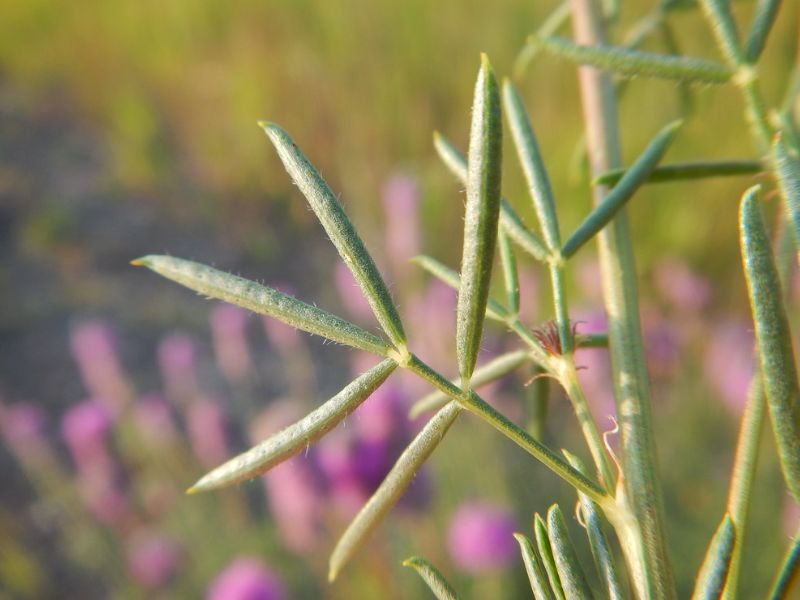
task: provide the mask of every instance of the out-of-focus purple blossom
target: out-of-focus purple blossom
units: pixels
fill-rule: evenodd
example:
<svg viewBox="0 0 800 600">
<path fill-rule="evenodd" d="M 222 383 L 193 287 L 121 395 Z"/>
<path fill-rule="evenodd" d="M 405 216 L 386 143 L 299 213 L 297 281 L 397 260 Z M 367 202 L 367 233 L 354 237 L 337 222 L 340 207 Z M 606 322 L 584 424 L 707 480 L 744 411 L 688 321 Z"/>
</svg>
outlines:
<svg viewBox="0 0 800 600">
<path fill-rule="evenodd" d="M 182 401 L 194 394 L 197 389 L 195 368 L 197 356 L 197 346 L 189 335 L 182 333 L 174 333 L 165 337 L 160 343 L 158 349 L 158 361 L 168 394 Z"/>
<path fill-rule="evenodd" d="M 642 324 L 645 350 L 649 372 L 653 377 L 668 377 L 675 374 L 679 367 L 683 343 L 676 324 L 671 322 L 663 315 L 654 308 L 643 306 L 642 311 Z"/>
<path fill-rule="evenodd" d="M 372 310 L 360 287 L 355 280 L 352 274 L 345 264 L 341 261 L 336 264 L 334 271 L 334 277 L 336 288 L 344 306 L 350 315 L 362 323 L 369 323 L 374 322 Z"/>
<path fill-rule="evenodd" d="M 311 451 L 293 457 L 270 470 L 264 477 L 265 489 L 271 512 L 278 526 L 279 532 L 288 549 L 299 554 L 306 554 L 316 547 L 322 533 L 325 503 L 321 476 L 315 463 L 316 450 Z M 289 424 L 300 416 L 295 406 L 287 401 L 277 401 L 254 420 L 250 432 L 253 443 L 259 443 Z"/>
<path fill-rule="evenodd" d="M 409 260 L 418 254 L 420 245 L 418 209 L 420 192 L 417 181 L 410 176 L 398 173 L 392 176 L 387 182 L 383 189 L 382 198 L 386 219 L 385 242 L 388 255 L 394 273 L 401 275 L 405 274 L 409 268 Z"/>
<path fill-rule="evenodd" d="M 175 442 L 179 436 L 174 421 L 171 407 L 161 395 L 156 393 L 151 393 L 140 398 L 134 405 L 134 420 L 141 436 L 146 443 L 161 446 L 168 446 Z"/>
<path fill-rule="evenodd" d="M 113 423 L 112 417 L 105 406 L 94 400 L 88 400 L 81 403 L 74 405 L 65 413 L 61 425 L 62 435 L 77 467 L 81 470 L 102 470 L 108 472 L 112 467 L 113 463 L 108 445 L 108 439 Z"/>
<path fill-rule="evenodd" d="M 187 427 L 192 449 L 199 463 L 206 468 L 210 468 L 220 465 L 229 455 L 228 435 L 226 415 L 220 403 L 210 398 L 203 396 L 195 400 L 188 406 L 186 415 Z"/>
<path fill-rule="evenodd" d="M 449 552 L 455 564 L 464 571 L 475 574 L 505 569 L 515 562 L 518 552 L 518 548 L 512 534 L 516 531 L 514 516 L 507 510 L 496 505 L 480 502 L 470 502 L 462 505 L 452 517 L 448 531 L 447 544 Z"/>
<path fill-rule="evenodd" d="M 296 328 L 269 317 L 263 317 L 262 320 L 265 332 L 270 343 L 274 347 L 284 356 L 291 355 L 301 343 L 299 332 Z"/>
<path fill-rule="evenodd" d="M 218 304 L 212 311 L 210 319 L 215 353 L 220 370 L 230 382 L 238 382 L 246 378 L 252 370 L 252 364 L 246 332 L 248 313 L 240 308 L 227 304 Z"/>
<path fill-rule="evenodd" d="M 400 387 L 390 380 L 377 389 L 355 412 L 351 420 L 359 437 L 366 441 L 385 442 L 394 439 L 408 437 L 409 425 L 407 415 L 410 404 L 408 396 L 404 393 Z"/>
<path fill-rule="evenodd" d="M 142 586 L 150 589 L 161 588 L 168 584 L 179 568 L 184 556 L 183 550 L 178 542 L 172 538 L 158 532 L 150 530 L 142 530 L 134 533 L 128 541 L 127 546 L 127 559 L 128 567 L 135 580 Z"/>
<path fill-rule="evenodd" d="M 705 353 L 704 370 L 707 381 L 728 407 L 738 414 L 742 412 L 746 403 L 748 391 L 755 368 L 753 352 L 754 338 L 751 323 L 737 320 L 729 320 L 713 326 Z"/>
<path fill-rule="evenodd" d="M 539 279 L 535 272 L 529 269 L 520 270 L 519 277 L 520 301 L 520 317 L 523 322 L 528 324 L 535 323 L 539 318 L 539 307 L 538 302 L 540 286 Z"/>
<path fill-rule="evenodd" d="M 614 416 L 616 411 L 610 360 L 608 349 L 604 348 L 581 348 L 576 351 L 575 358 L 578 369 L 578 376 L 591 410 L 599 424 L 606 423 L 609 416 Z M 588 312 L 576 312 L 577 332 L 587 334 L 603 333 L 607 331 L 607 320 L 604 312 L 595 310 Z"/>
<path fill-rule="evenodd" d="M 581 260 L 576 266 L 575 271 L 576 283 L 587 301 L 595 303 L 602 300 L 602 277 L 598 260 L 594 257 Z"/>
<path fill-rule="evenodd" d="M 283 582 L 257 558 L 251 557 L 240 557 L 231 563 L 216 577 L 207 590 L 207 600 L 283 600 L 288 597 Z"/>
<path fill-rule="evenodd" d="M 118 529 L 123 529 L 132 517 L 131 507 L 118 475 L 115 470 L 103 470 L 83 471 L 79 472 L 77 483 L 82 498 L 90 513 L 100 522 L 108 526 Z"/>
<path fill-rule="evenodd" d="M 34 465 L 49 452 L 49 445 L 45 435 L 47 420 L 45 413 L 39 406 L 28 402 L 19 402 L 7 406 L 0 404 L 0 432 L 5 442 L 22 463 Z"/>
<path fill-rule="evenodd" d="M 712 287 L 709 281 L 695 272 L 685 264 L 675 259 L 667 259 L 658 264 L 655 269 L 655 283 L 659 293 L 677 309 L 686 313 L 699 313 L 708 306 L 712 296 Z"/>
<path fill-rule="evenodd" d="M 71 330 L 71 345 L 72 355 L 77 364 L 84 382 L 91 394 L 106 405 L 114 415 L 118 414 L 131 397 L 130 387 L 124 375 L 117 353 L 112 329 L 102 321 L 96 320 L 82 323 Z"/>
<path fill-rule="evenodd" d="M 454 354 L 455 325 L 457 296 L 457 292 L 439 280 L 433 279 L 424 293 L 411 299 L 408 314 L 415 316 L 409 323 L 410 337 L 415 340 L 415 346 L 420 357 L 428 363 L 437 368 L 441 368 L 452 365 L 452 358 Z"/>
</svg>

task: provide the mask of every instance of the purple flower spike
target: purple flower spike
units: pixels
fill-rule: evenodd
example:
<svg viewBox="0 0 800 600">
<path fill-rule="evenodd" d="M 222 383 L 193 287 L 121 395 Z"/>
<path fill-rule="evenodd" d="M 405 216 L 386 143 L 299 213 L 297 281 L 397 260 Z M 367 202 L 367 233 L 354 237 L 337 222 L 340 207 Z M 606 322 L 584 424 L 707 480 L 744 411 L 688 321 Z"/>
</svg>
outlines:
<svg viewBox="0 0 800 600">
<path fill-rule="evenodd" d="M 479 502 L 471 502 L 461 506 L 451 520 L 447 541 L 449 551 L 456 565 L 464 571 L 475 574 L 504 569 L 514 563 L 518 553 L 518 548 L 512 533 L 516 531 L 514 518 L 511 513 L 505 509 L 495 505 Z"/>
<path fill-rule="evenodd" d="M 373 321 L 372 310 L 367 300 L 350 271 L 344 263 L 337 262 L 334 272 L 334 278 L 336 287 L 343 304 L 352 317 L 363 323 L 364 322 L 369 323 Z"/>
<path fill-rule="evenodd" d="M 237 307 L 226 304 L 219 304 L 213 310 L 211 316 L 212 333 L 216 357 L 221 370 L 228 380 L 235 382 L 240 381 L 248 376 L 251 370 L 251 358 L 246 334 L 247 318 L 247 312 Z"/>
<path fill-rule="evenodd" d="M 197 388 L 195 374 L 195 368 L 197 353 L 197 348 L 195 343 L 189 335 L 181 333 L 173 333 L 162 340 L 158 348 L 158 362 L 167 390 L 176 397 L 183 398 L 195 392 Z"/>
<path fill-rule="evenodd" d="M 284 585 L 273 572 L 266 568 L 261 561 L 252 557 L 241 557 L 229 564 L 217 577 L 208 588 L 207 595 L 207 600 L 284 600 L 287 596 Z"/>
<path fill-rule="evenodd" d="M 357 433 L 362 440 L 373 442 L 387 442 L 394 438 L 404 438 L 408 437 L 409 425 L 407 415 L 409 404 L 407 395 L 403 393 L 399 386 L 390 381 L 380 387 L 371 396 L 354 414 L 353 420 Z"/>
<path fill-rule="evenodd" d="M 107 405 L 113 414 L 118 414 L 130 396 L 130 388 L 125 378 L 117 353 L 113 333 L 110 327 L 101 321 L 90 321 L 73 328 L 71 335 L 71 346 L 72 354 L 79 368 L 82 378 L 90 393 Z"/>
<path fill-rule="evenodd" d="M 61 432 L 75 463 L 79 470 L 102 470 L 107 471 L 113 463 L 107 444 L 108 436 L 113 424 L 112 418 L 107 409 L 97 401 L 89 400 L 73 406 L 65 413 L 61 425 Z"/>
<path fill-rule="evenodd" d="M 171 407 L 160 394 L 153 393 L 142 397 L 136 403 L 134 407 L 134 418 L 140 433 L 146 442 L 162 446 L 170 445 L 177 439 L 178 435 L 173 419 Z"/>
<path fill-rule="evenodd" d="M 704 369 L 706 377 L 713 390 L 717 392 L 726 405 L 738 414 L 742 412 L 746 403 L 748 391 L 755 368 L 753 352 L 754 338 L 752 327 L 748 322 L 730 320 L 714 327 L 706 349 Z"/>
<path fill-rule="evenodd" d="M 199 398 L 188 407 L 187 418 L 187 426 L 190 440 L 193 451 L 200 464 L 205 468 L 216 467 L 229 457 L 227 425 L 225 413 L 219 403 L 209 398 Z"/>
<path fill-rule="evenodd" d="M 25 402 L 21 402 L 6 406 L 0 405 L 0 433 L 8 446 L 22 462 L 35 459 L 41 451 L 47 448 L 47 441 L 44 435 L 47 421 L 44 411 L 36 405 Z"/>
<path fill-rule="evenodd" d="M 400 274 L 405 273 L 409 267 L 409 260 L 418 254 L 420 245 L 418 212 L 419 198 L 419 186 L 414 178 L 402 174 L 397 174 L 389 179 L 383 190 L 382 197 L 386 218 L 386 248 L 391 261 L 394 272 Z"/>
<path fill-rule="evenodd" d="M 136 532 L 128 542 L 127 555 L 128 569 L 139 584 L 146 588 L 159 588 L 167 585 L 178 569 L 183 558 L 183 551 L 178 542 L 171 538 L 154 531 L 145 530 Z"/>
<path fill-rule="evenodd" d="M 662 296 L 666 299 L 676 308 L 687 313 L 698 313 L 708 306 L 711 299 L 712 289 L 710 282 L 706 279 L 698 275 L 685 264 L 676 260 L 669 259 L 660 263 L 655 270 L 655 280 L 656 286 Z"/>
</svg>

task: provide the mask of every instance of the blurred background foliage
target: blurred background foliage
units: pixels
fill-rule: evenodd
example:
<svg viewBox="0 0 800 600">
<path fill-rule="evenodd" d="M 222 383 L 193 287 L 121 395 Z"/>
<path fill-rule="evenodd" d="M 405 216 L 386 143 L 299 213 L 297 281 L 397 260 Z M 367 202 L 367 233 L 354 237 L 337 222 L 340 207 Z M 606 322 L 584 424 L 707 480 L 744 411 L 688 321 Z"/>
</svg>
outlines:
<svg viewBox="0 0 800 600">
<path fill-rule="evenodd" d="M 208 305 L 162 280 L 128 269 L 128 260 L 150 252 L 168 252 L 273 283 L 286 282 L 301 297 L 348 316 L 348 309 L 333 284 L 335 255 L 255 123 L 259 119 L 272 119 L 286 128 L 330 182 L 383 266 L 393 259 L 385 250 L 387 221 L 381 200 L 386 182 L 399 171 L 418 182 L 421 250 L 455 266 L 460 255 L 462 192 L 435 157 L 430 136 L 436 128 L 464 148 L 479 51 L 487 51 L 499 75 L 508 77 L 523 42 L 556 4 L 526 0 L 466 1 L 272 0 L 268 1 L 158 0 L 71 3 L 42 0 L 7 0 L 0 5 L 0 388 L 5 403 L 32 401 L 57 417 L 88 394 L 68 353 L 70 329 L 84 319 L 101 317 L 117 325 L 121 358 L 140 391 L 159 387 L 154 355 L 160 337 L 174 328 L 191 332 L 209 356 Z M 688 326 L 697 329 L 656 392 L 659 443 L 680 586 L 686 590 L 723 505 L 738 415 L 721 409 L 720 396 L 704 378 L 704 358 L 716 324 L 748 321 L 737 243 L 736 203 L 749 180 L 733 179 L 646 187 L 630 206 L 645 305 L 678 320 L 686 318 L 658 288 L 659 266 L 672 259 L 709 282 L 714 293 Z M 569 491 L 479 425 L 463 418 L 434 461 L 437 507 L 423 539 L 404 542 L 403 551 L 439 553 L 447 517 L 462 498 L 487 493 L 515 508 L 522 529 L 533 510 L 543 512 L 551 499 L 571 507 Z M 551 172 L 564 232 L 573 229 L 589 206 L 588 181 L 578 152 L 582 123 L 574 67 L 557 59 L 540 55 L 519 80 Z M 117 578 L 94 580 L 91 565 L 71 563 L 55 546 L 39 557 L 44 538 L 32 519 L 22 527 L 11 515 L 27 510 L 36 494 L 8 453 L 0 455 L 3 511 L 0 532 L 12 533 L 0 561 L 0 588 L 11 597 L 57 589 L 59 578 L 75 583 L 66 596 L 79 597 L 87 589 L 113 591 Z M 690 112 L 668 160 L 754 157 L 756 151 L 744 124 L 740 99 L 732 88 L 693 87 Z M 680 88 L 670 83 L 636 80 L 627 85 L 620 109 L 625 158 L 631 160 L 663 124 L 685 112 Z M 779 102 L 796 56 L 798 3 L 785 2 L 763 59 L 765 93 L 772 105 Z M 771 448 L 766 444 L 753 540 L 779 536 L 782 500 Z M 670 16 L 678 47 L 689 55 L 714 58 L 715 52 L 705 24 L 692 3 Z M 323 392 L 333 392 L 347 380 L 347 352 L 308 341 Z M 297 594 L 306 589 L 299 561 L 282 551 L 272 532 L 271 542 L 243 544 L 283 572 Z M 504 193 L 533 223 L 514 152 L 507 144 Z M 591 281 L 591 249 L 574 270 L 573 295 L 589 310 L 600 306 Z M 576 441 L 567 406 L 555 402 L 549 430 L 554 446 Z M 614 29 L 617 39 L 657 5 L 653 2 L 627 2 Z M 764 584 L 777 560 L 777 548 L 754 556 L 753 590 Z M 530 287 L 533 322 L 550 318 L 546 284 Z M 425 278 L 396 273 L 397 295 L 411 305 Z M 389 568 L 400 589 L 420 590 L 413 576 L 397 571 L 403 553 L 393 548 Z M 493 584 L 455 577 L 462 590 L 484 598 Z M 231 558 L 235 539 L 229 539 L 211 561 L 215 569 Z M 755 2 L 734 2 L 739 23 L 749 23 Z M 506 466 L 491 494 L 484 489 L 495 464 Z M 253 400 L 262 404 L 281 391 L 267 384 Z M 178 595 L 210 581 L 212 574 L 199 572 L 195 587 L 172 589 Z M 511 597 L 521 590 L 522 567 L 516 563 Z M 270 530 L 269 517 L 260 516 L 258 534 Z M 644 47 L 664 52 L 657 35 Z M 316 558 L 319 566 L 340 522 Z M 341 589 L 322 587 L 333 597 L 348 597 Z M 216 540 L 215 525 L 205 523 L 205 534 Z M 22 583 L 10 587 L 7 571 Z"/>
</svg>

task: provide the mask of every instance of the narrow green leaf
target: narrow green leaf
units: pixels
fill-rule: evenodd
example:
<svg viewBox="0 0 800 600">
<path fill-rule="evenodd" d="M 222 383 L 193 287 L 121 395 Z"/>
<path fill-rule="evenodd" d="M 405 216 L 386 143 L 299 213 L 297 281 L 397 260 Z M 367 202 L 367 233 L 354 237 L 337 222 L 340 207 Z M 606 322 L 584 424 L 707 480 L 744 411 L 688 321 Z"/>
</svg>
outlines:
<svg viewBox="0 0 800 600">
<path fill-rule="evenodd" d="M 572 486 L 586 494 L 601 505 L 609 500 L 607 493 L 600 485 L 576 470 L 557 454 L 537 440 L 487 403 L 472 390 L 467 394 L 419 359 L 414 353 L 404 366 L 448 395 L 465 408 L 489 424 L 537 459 Z"/>
<path fill-rule="evenodd" d="M 464 386 L 468 386 L 476 363 L 482 334 L 497 235 L 499 213 L 502 158 L 502 124 L 498 86 L 486 54 L 482 56 L 482 62 L 475 88 L 472 123 L 468 156 L 466 209 L 460 284 L 457 309 L 456 350 L 460 374 Z"/>
<path fill-rule="evenodd" d="M 567 241 L 562 249 L 561 253 L 564 258 L 570 258 L 584 244 L 608 224 L 644 182 L 655 167 L 668 148 L 676 134 L 682 122 L 676 121 L 662 129 L 630 168 L 626 172 L 620 181 L 594 209 Z"/>
<path fill-rule="evenodd" d="M 756 9 L 755 15 L 746 41 L 745 52 L 745 58 L 748 63 L 753 64 L 757 62 L 766 44 L 767 39 L 771 29 L 775 22 L 781 4 L 781 0 L 759 0 Z"/>
<path fill-rule="evenodd" d="M 564 590 L 561 583 L 558 569 L 556 564 L 547 529 L 547 525 L 537 512 L 534 517 L 534 531 L 538 552 L 545 570 L 550 586 L 551 591 L 558 600 L 567 600 Z"/>
<path fill-rule="evenodd" d="M 793 226 L 796 247 L 800 249 L 800 161 L 797 157 L 790 154 L 781 136 L 776 136 L 772 146 L 772 156 L 775 166 L 779 186 L 784 203 L 784 209 Z"/>
<path fill-rule="evenodd" d="M 226 301 L 257 313 L 272 317 L 304 331 L 321 336 L 336 342 L 385 356 L 391 350 L 383 340 L 351 323 L 281 292 L 234 275 L 195 262 L 162 255 L 149 255 L 131 262 L 137 266 L 145 266 L 159 274 L 205 296 Z"/>
<path fill-rule="evenodd" d="M 415 556 L 405 560 L 402 564 L 407 567 L 413 568 L 421 577 L 438 600 L 457 600 L 458 597 L 453 588 L 438 570 L 428 561 L 420 557 Z"/>
<path fill-rule="evenodd" d="M 519 545 L 524 564 L 535 600 L 553 600 L 554 598 L 542 563 L 530 539 L 524 535 L 516 532 L 514 536 Z"/>
<path fill-rule="evenodd" d="M 504 197 L 501 201 L 500 214 L 500 224 L 518 246 L 539 261 L 546 262 L 549 254 L 542 240 L 533 232 L 527 228 L 506 199 Z M 439 133 L 434 132 L 434 144 L 438 154 L 445 165 L 462 184 L 466 186 L 466 177 L 467 169 L 464 157 L 455 146 Z"/>
<path fill-rule="evenodd" d="M 323 178 L 286 132 L 274 123 L 262 122 L 260 124 L 277 150 L 279 156 L 292 180 L 300 189 L 342 258 L 362 290 L 379 322 L 397 349 L 405 349 L 406 336 L 399 316 L 388 289 L 373 260 L 339 202 Z"/>
<path fill-rule="evenodd" d="M 554 504 L 548 509 L 547 517 L 548 535 L 559 577 L 565 596 L 571 600 L 591 599 L 593 596 L 585 575 L 579 563 L 561 511 L 558 505 Z"/>
<path fill-rule="evenodd" d="M 435 277 L 454 289 L 458 290 L 460 286 L 460 276 L 455 270 L 451 269 L 437 260 L 427 255 L 420 255 L 412 259 L 412 262 L 416 264 Z M 489 298 L 487 302 L 486 312 L 486 316 L 491 319 L 502 322 L 506 322 L 510 316 L 505 308 L 494 299 Z"/>
<path fill-rule="evenodd" d="M 581 348 L 607 348 L 609 344 L 608 333 L 597 333 L 595 334 L 580 334 L 576 335 L 576 345 Z"/>
<path fill-rule="evenodd" d="M 475 370 L 472 379 L 472 386 L 476 388 L 496 380 L 511 372 L 525 362 L 530 359 L 530 354 L 522 349 L 506 353 L 497 357 Z M 409 418 L 414 419 L 426 412 L 439 409 L 450 400 L 449 396 L 443 392 L 438 390 L 428 394 L 413 404 L 409 412 Z"/>
<path fill-rule="evenodd" d="M 332 398 L 300 420 L 277 433 L 258 445 L 226 462 L 203 477 L 188 490 L 189 493 L 208 491 L 225 487 L 253 478 L 267 471 L 302 450 L 306 449 L 340 423 L 373 393 L 397 367 L 397 363 L 391 359 L 385 359 L 349 384 Z"/>
<path fill-rule="evenodd" d="M 708 21 L 709 21 L 719 46 L 730 63 L 737 65 L 742 63 L 742 52 L 736 25 L 730 6 L 730 0 L 701 0 L 702 7 Z"/>
<path fill-rule="evenodd" d="M 538 55 L 541 48 L 535 40 L 539 37 L 543 37 L 552 35 L 568 22 L 570 15 L 570 4 L 569 0 L 565 0 L 559 4 L 556 8 L 542 23 L 533 35 L 529 36 L 514 62 L 513 71 L 515 78 L 519 79 L 524 73 L 531 61 Z"/>
<path fill-rule="evenodd" d="M 516 260 L 512 246 L 507 233 L 501 228 L 498 233 L 500 250 L 508 305 L 508 309 L 511 314 L 515 315 L 519 314 L 520 296 L 519 280 Z"/>
<path fill-rule="evenodd" d="M 714 600 L 719 598 L 722 594 L 729 568 L 737 531 L 730 516 L 726 513 L 711 541 L 696 580 L 692 600 Z"/>
<path fill-rule="evenodd" d="M 548 51 L 577 63 L 597 67 L 627 77 L 643 77 L 669 79 L 692 83 L 722 84 L 727 82 L 732 78 L 734 71 L 724 65 L 701 59 L 659 54 L 611 46 L 595 46 L 579 45 L 566 38 L 551 36 L 538 39 L 539 43 Z"/>
<path fill-rule="evenodd" d="M 625 596 L 620 575 L 614 556 L 603 528 L 600 507 L 584 494 L 579 493 L 580 508 L 595 565 L 602 581 L 606 597 L 610 600 L 623 600 Z M 571 465 L 581 472 L 587 475 L 587 469 L 580 459 L 565 450 L 562 450 Z"/>
<path fill-rule="evenodd" d="M 718 177 L 748 175 L 760 173 L 766 170 L 764 162 L 756 160 L 724 160 L 722 161 L 707 161 L 675 163 L 657 166 L 652 171 L 644 183 L 646 184 Z M 617 184 L 626 173 L 626 169 L 618 169 L 605 173 L 594 179 L 593 184 L 613 186 Z"/>
<path fill-rule="evenodd" d="M 329 580 L 333 581 L 344 566 L 354 554 L 369 534 L 381 521 L 386 514 L 400 498 L 412 481 L 415 475 L 438 445 L 462 409 L 455 403 L 451 402 L 433 416 L 402 453 L 379 487 L 355 517 L 341 537 L 331 555 L 329 563 Z"/>
<path fill-rule="evenodd" d="M 552 188 L 532 125 L 521 98 L 512 83 L 506 79 L 503 88 L 504 105 L 513 139 L 539 222 L 548 248 L 553 251 L 561 246 L 559 228 Z"/>
<path fill-rule="evenodd" d="M 774 434 L 784 477 L 795 500 L 800 502 L 800 395 L 790 332 L 776 267 L 773 260 L 770 243 L 758 204 L 758 186 L 754 186 L 745 193 L 742 200 L 740 214 L 740 238 L 744 267 L 754 321 L 759 360 Z"/>
<path fill-rule="evenodd" d="M 771 600 L 784 600 L 789 598 L 789 593 L 798 581 L 800 574 L 800 531 L 795 535 L 790 546 L 785 555 L 768 597 Z"/>
<path fill-rule="evenodd" d="M 760 376 L 757 374 L 751 382 L 738 437 L 727 503 L 727 509 L 737 533 L 723 597 L 727 600 L 733 600 L 738 597 L 738 584 L 741 558 L 746 531 L 753 482 L 757 462 L 765 409 L 764 391 Z"/>
</svg>

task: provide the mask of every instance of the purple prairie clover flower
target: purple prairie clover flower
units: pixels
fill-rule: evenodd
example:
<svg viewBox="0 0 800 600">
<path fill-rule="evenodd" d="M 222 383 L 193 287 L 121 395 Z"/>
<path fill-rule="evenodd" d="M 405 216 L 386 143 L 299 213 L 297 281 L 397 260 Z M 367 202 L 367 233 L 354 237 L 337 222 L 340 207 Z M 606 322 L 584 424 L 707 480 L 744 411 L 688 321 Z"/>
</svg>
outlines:
<svg viewBox="0 0 800 600">
<path fill-rule="evenodd" d="M 266 473 L 263 478 L 266 496 L 271 512 L 275 519 L 281 537 L 289 550 L 299 554 L 307 554 L 317 546 L 322 533 L 325 505 L 322 478 L 316 466 L 316 449 L 309 449 L 309 452 L 294 456 Z M 254 443 L 258 443 L 275 433 L 301 416 L 295 404 L 287 400 L 275 402 L 253 421 L 249 432 Z"/>
<path fill-rule="evenodd" d="M 212 311 L 210 319 L 215 353 L 220 369 L 227 379 L 232 382 L 238 382 L 248 377 L 252 368 L 252 363 L 246 331 L 247 325 L 247 312 L 240 308 L 227 304 L 218 304 Z"/>
<path fill-rule="evenodd" d="M 257 558 L 244 556 L 233 561 L 218 575 L 208 588 L 206 596 L 207 600 L 283 600 L 288 597 L 283 582 Z"/>
<path fill-rule="evenodd" d="M 85 384 L 90 393 L 107 405 L 114 415 L 118 414 L 131 397 L 130 387 L 126 379 L 118 357 L 112 329 L 100 320 L 83 322 L 71 330 L 71 350 Z"/>
<path fill-rule="evenodd" d="M 195 369 L 197 358 L 197 346 L 189 335 L 177 332 L 169 335 L 162 339 L 158 347 L 158 362 L 167 392 L 176 399 L 183 401 L 196 393 L 197 385 Z"/>
<path fill-rule="evenodd" d="M 685 313 L 700 313 L 708 306 L 712 296 L 712 287 L 709 281 L 692 270 L 688 265 L 675 259 L 666 259 L 658 264 L 655 269 L 655 285 L 660 294 L 664 298 L 676 309 Z"/>
<path fill-rule="evenodd" d="M 6 444 L 13 452 L 21 463 L 32 467 L 39 464 L 51 454 L 49 443 L 45 436 L 45 432 L 47 425 L 47 418 L 45 412 L 37 405 L 27 402 L 20 402 L 9 405 L 0 405 L 0 432 Z"/>
<path fill-rule="evenodd" d="M 425 292 L 410 299 L 408 314 L 416 317 L 408 324 L 411 329 L 410 337 L 415 340 L 415 348 L 419 348 L 418 353 L 422 359 L 434 366 L 451 364 L 454 352 L 453 341 L 455 334 L 457 292 L 439 280 L 432 279 Z"/>
<path fill-rule="evenodd" d="M 518 552 L 518 547 L 513 536 L 516 529 L 513 515 L 506 509 L 496 505 L 482 502 L 467 502 L 460 507 L 451 520 L 448 531 L 447 544 L 449 552 L 455 564 L 464 571 L 475 574 L 505 569 L 515 562 Z"/>
<path fill-rule="evenodd" d="M 141 397 L 134 403 L 134 420 L 141 436 L 146 443 L 162 447 L 171 445 L 177 440 L 178 436 L 174 421 L 171 407 L 164 397 L 157 393 L 152 393 Z"/>
<path fill-rule="evenodd" d="M 578 369 L 578 377 L 593 414 L 601 425 L 611 416 L 616 415 L 616 409 L 610 358 L 607 348 L 579 348 L 575 354 L 575 359 Z M 607 319 L 604 312 L 596 310 L 576 313 L 577 332 L 585 334 L 603 333 L 607 331 Z"/>
<path fill-rule="evenodd" d="M 62 435 L 73 459 L 79 471 L 92 471 L 99 470 L 107 472 L 114 469 L 113 462 L 108 444 L 109 440 L 109 435 L 113 425 L 113 420 L 107 408 L 96 400 L 88 400 L 70 407 L 63 417 L 61 424 Z"/>
<path fill-rule="evenodd" d="M 704 369 L 706 380 L 727 406 L 738 414 L 742 412 L 746 403 L 749 386 L 755 370 L 754 347 L 754 336 L 752 326 L 749 322 L 737 320 L 728 320 L 712 326 L 705 353 Z"/>
<path fill-rule="evenodd" d="M 183 560 L 184 554 L 183 550 L 178 542 L 172 538 L 156 531 L 147 529 L 136 531 L 127 542 L 127 560 L 128 568 L 134 579 L 143 587 L 150 589 L 162 588 L 168 584 L 179 568 Z"/>
<path fill-rule="evenodd" d="M 642 309 L 642 324 L 645 350 L 647 361 L 647 365 L 651 375 L 655 377 L 667 377 L 674 374 L 679 369 L 683 340 L 677 326 L 654 307 L 644 305 Z"/>
<path fill-rule="evenodd" d="M 401 277 L 409 271 L 410 259 L 418 254 L 420 245 L 418 208 L 419 208 L 420 193 L 417 181 L 408 175 L 397 173 L 390 178 L 385 185 L 382 192 L 382 198 L 386 221 L 385 239 L 387 252 L 394 273 Z"/>
<path fill-rule="evenodd" d="M 194 400 L 187 408 L 186 418 L 189 437 L 193 453 L 202 467 L 209 469 L 215 467 L 222 463 L 229 455 L 227 420 L 225 413 L 219 402 L 204 396 Z"/>
<path fill-rule="evenodd" d="M 346 265 L 342 262 L 337 262 L 334 271 L 334 279 L 337 290 L 342 303 L 346 309 L 354 319 L 361 323 L 370 323 L 374 321 L 372 310 L 367 300 L 352 274 Z"/>
<path fill-rule="evenodd" d="M 124 530 L 133 516 L 130 503 L 124 491 L 117 469 L 105 470 L 79 471 L 77 485 L 81 496 L 85 505 L 91 514 L 100 522 L 117 530 Z"/>
</svg>

